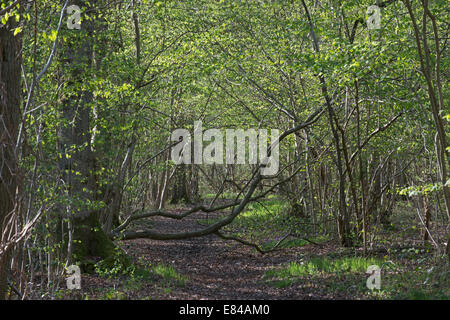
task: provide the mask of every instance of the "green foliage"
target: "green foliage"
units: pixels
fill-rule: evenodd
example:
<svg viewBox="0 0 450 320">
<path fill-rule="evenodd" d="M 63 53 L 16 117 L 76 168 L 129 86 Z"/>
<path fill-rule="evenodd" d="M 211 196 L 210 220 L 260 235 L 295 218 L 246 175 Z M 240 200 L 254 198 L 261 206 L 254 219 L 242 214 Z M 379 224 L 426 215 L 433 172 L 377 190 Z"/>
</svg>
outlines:
<svg viewBox="0 0 450 320">
<path fill-rule="evenodd" d="M 94 265 L 95 271 L 98 275 L 111 278 L 120 276 L 125 275 L 134 274 L 135 270 L 135 266 L 129 260 L 129 259 L 119 247 L 116 247 L 111 255 L 104 259 L 98 262 Z"/>
<path fill-rule="evenodd" d="M 418 186 L 412 186 L 398 190 L 398 194 L 401 195 L 407 195 L 410 197 L 420 195 L 427 195 L 434 192 L 439 192 L 443 190 L 442 183 L 433 183 L 435 184 L 430 184 Z M 445 185 L 449 185 L 448 181 Z"/>
<path fill-rule="evenodd" d="M 317 257 L 309 260 L 308 261 L 292 262 L 289 265 L 278 270 L 271 270 L 266 273 L 266 277 L 278 277 L 282 278 L 303 277 L 309 275 L 315 275 L 325 273 L 331 274 L 344 273 L 365 273 L 369 265 L 382 265 L 382 260 L 374 258 L 348 257 L 334 259 L 330 259 L 326 257 Z"/>
<path fill-rule="evenodd" d="M 398 300 L 446 300 L 450 299 L 450 288 L 449 265 L 444 258 L 441 262 L 437 262 L 431 267 L 427 267 L 420 263 L 414 270 L 406 270 L 382 277 L 382 292 L 374 295 L 376 297 L 386 298 Z"/>
<path fill-rule="evenodd" d="M 115 290 L 110 290 L 112 291 L 107 292 L 104 297 L 103 299 L 106 300 L 129 300 L 129 299 L 128 295 L 124 292 Z"/>
<path fill-rule="evenodd" d="M 178 286 L 184 287 L 187 279 L 187 277 L 180 274 L 176 271 L 174 267 L 169 265 L 169 266 L 162 264 L 158 264 L 152 268 L 152 272 L 157 275 L 163 278 L 164 280 L 167 284 L 171 284 L 173 283 Z"/>
<path fill-rule="evenodd" d="M 326 257 L 314 257 L 298 262 L 294 261 L 283 267 L 269 270 L 265 274 L 263 278 L 269 285 L 280 288 L 284 288 L 297 283 L 307 284 L 311 282 L 320 282 L 327 287 L 327 291 L 344 292 L 355 295 L 359 292 L 365 292 L 367 289 L 365 285 L 365 281 L 367 277 L 365 274 L 369 265 L 377 265 L 383 268 L 383 260 L 376 258 L 348 257 L 340 257 L 330 258 Z"/>
<path fill-rule="evenodd" d="M 131 6 L 109 1 L 83 2 L 83 24 L 92 23 L 93 29 L 69 30 L 65 25 L 57 32 L 62 1 L 42 0 L 25 9 L 17 6 L 1 16 L 1 24 L 15 23 L 12 33 L 22 40 L 23 76 L 20 96 L 24 130 L 17 154 L 23 186 L 21 224 L 25 225 L 39 212 L 44 212 L 30 238 L 32 261 L 45 260 L 43 268 L 50 270 L 63 266 L 67 257 L 69 227 L 75 230 L 73 258 L 105 277 L 124 275 L 137 282 L 156 274 L 167 281 L 184 285 L 185 278 L 169 266 L 157 265 L 148 270 L 135 268 L 102 231 L 105 218 L 118 194 L 122 193 L 118 222 L 123 221 L 131 208 L 159 207 L 154 194 L 164 186 L 169 193 L 174 189 L 174 179 L 165 180 L 176 167 L 170 159 L 170 134 L 176 128 L 192 129 L 193 122 L 202 118 L 205 128 L 276 128 L 282 131 L 302 122 L 325 103 L 325 86 L 330 96 L 335 124 L 339 129 L 340 151 L 348 153 L 349 168 L 344 168 L 345 204 L 349 211 L 351 233 L 361 235 L 361 221 L 356 221 L 356 205 L 367 210 L 368 237 L 372 242 L 383 241 L 378 225 L 380 209 L 396 195 L 433 197 L 433 232 L 441 232 L 448 223 L 441 195 L 443 189 L 436 158 L 435 124 L 430 109 L 430 96 L 420 66 L 412 25 L 402 1 L 396 1 L 383 9 L 381 30 L 369 30 L 364 22 L 371 0 L 307 2 L 314 26 L 310 26 L 301 1 L 163 1 L 141 0 Z M 280 183 L 273 196 L 250 204 L 223 232 L 250 240 L 267 249 L 273 248 L 287 233 L 321 242 L 336 237 L 339 214 L 337 152 L 326 112 L 314 124 L 287 137 L 280 145 L 280 175 L 263 181 L 255 193 L 263 192 L 276 183 Z M 341 258 L 334 260 L 315 258 L 309 261 L 295 262 L 271 275 L 280 278 L 278 286 L 290 285 L 292 278 L 328 274 L 353 274 L 361 271 L 371 261 L 357 258 Z M 186 176 L 186 182 L 197 181 L 206 201 L 213 199 L 223 177 L 228 180 L 219 200 L 234 199 L 252 176 L 253 165 L 235 165 L 232 169 L 218 165 L 212 175 L 208 165 L 198 177 Z M 428 1 L 435 17 L 442 49 L 447 47 L 449 14 L 446 1 Z M 441 53 L 442 95 L 441 116 L 448 137 L 450 115 L 448 109 L 449 86 L 444 81 L 450 66 L 450 55 Z M 89 236 L 81 241 L 79 218 L 84 212 L 95 212 L 100 220 L 89 226 Z M 290 215 L 289 203 L 299 202 L 301 197 L 311 216 Z M 417 236 L 420 225 L 395 225 L 400 235 Z M 285 249 L 305 246 L 308 241 L 288 237 L 278 246 Z M 119 174 L 133 139 L 137 140 L 122 182 Z M 428 49 L 423 51 L 434 70 L 437 60 L 431 35 Z M 102 261 L 95 263 L 90 255 L 87 239 L 93 239 Z M 36 76 L 47 63 L 55 40 L 57 49 L 46 73 L 35 83 Z M 419 24 L 423 11 L 420 1 L 412 1 Z M 415 259 L 424 252 L 401 252 L 401 258 Z M 83 171 L 75 164 L 79 155 L 90 167 Z M 311 27 L 319 40 L 320 52 L 313 47 Z M 425 291 L 419 289 L 404 296 L 421 297 Z M 138 15 L 140 39 L 131 17 Z M 83 115 L 83 132 L 74 132 Z M 354 38 L 350 39 L 353 25 L 359 18 Z M 14 0 L 1 0 L 2 9 Z M 412 217 L 408 208 L 403 221 Z M 74 140 L 65 144 L 65 134 Z M 400 113 L 398 120 L 383 128 Z M 213 218 L 205 223 L 218 222 L 217 215 Z M 428 19 L 428 33 L 433 30 Z M 107 298 L 118 298 L 111 293 Z"/>
</svg>

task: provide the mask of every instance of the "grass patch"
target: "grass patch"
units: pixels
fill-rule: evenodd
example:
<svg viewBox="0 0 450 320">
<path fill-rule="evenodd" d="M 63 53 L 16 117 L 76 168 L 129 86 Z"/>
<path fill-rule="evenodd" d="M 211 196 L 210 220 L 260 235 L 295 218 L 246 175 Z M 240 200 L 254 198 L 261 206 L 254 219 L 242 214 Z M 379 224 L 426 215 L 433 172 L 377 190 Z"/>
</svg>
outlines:
<svg viewBox="0 0 450 320">
<path fill-rule="evenodd" d="M 330 274 L 339 276 L 351 273 L 365 273 L 369 265 L 382 265 L 383 263 L 382 259 L 373 258 L 351 257 L 345 257 L 334 259 L 330 259 L 327 257 L 314 257 L 308 261 L 292 262 L 284 267 L 267 271 L 264 276 L 265 279 L 269 279 L 269 283 L 274 286 L 282 288 L 288 286 L 304 277 L 324 275 Z"/>
<path fill-rule="evenodd" d="M 312 283 L 318 292 L 326 292 L 333 297 L 359 297 L 365 299 L 421 300 L 450 300 L 450 272 L 448 262 L 433 263 L 433 268 L 425 264 L 413 265 L 402 265 L 397 262 L 393 263 L 389 261 L 383 262 L 388 258 L 338 257 L 322 256 L 324 257 L 316 257 L 303 261 L 292 262 L 285 266 L 267 271 L 262 279 L 275 288 L 284 288 L 300 282 L 305 287 Z M 365 273 L 369 265 L 377 265 L 381 267 L 381 290 L 371 290 L 367 288 L 366 283 L 369 275 Z"/>
<path fill-rule="evenodd" d="M 247 204 L 247 205 L 243 212 L 238 215 L 234 220 L 231 226 L 238 227 L 254 227 L 259 224 L 266 223 L 271 220 L 274 220 L 274 218 L 279 218 L 281 213 L 287 212 L 288 205 L 284 200 L 276 198 L 271 198 L 258 202 L 254 202 Z M 211 218 L 207 220 L 205 218 L 202 223 L 212 224 L 221 219 L 219 218 Z"/>
<path fill-rule="evenodd" d="M 185 282 L 188 278 L 180 274 L 171 266 L 167 266 L 162 264 L 158 264 L 152 268 L 152 272 L 157 275 L 163 278 L 165 282 L 169 283 L 170 284 L 175 283 L 176 285 L 184 287 L 185 286 Z"/>
<path fill-rule="evenodd" d="M 188 278 L 177 272 L 173 266 L 168 266 L 161 263 L 153 265 L 141 258 L 125 270 L 121 270 L 114 268 L 101 270 L 97 267 L 97 274 L 101 276 L 115 281 L 116 283 L 115 289 L 112 289 L 100 295 L 100 299 L 107 300 L 125 300 L 137 294 L 146 286 L 150 283 L 164 292 L 170 292 L 172 286 L 184 287 L 185 283 Z"/>
<path fill-rule="evenodd" d="M 348 272 L 355 273 L 365 273 L 369 265 L 381 265 L 384 261 L 374 258 L 350 257 L 346 257 L 333 260 L 326 257 L 316 257 L 306 262 L 292 262 L 286 267 L 276 270 L 271 270 L 267 272 L 267 276 L 274 276 L 283 278 L 290 277 L 299 277 L 324 273 L 344 273 Z"/>
<path fill-rule="evenodd" d="M 103 296 L 101 300 L 129 300 L 129 297 L 127 293 L 121 291 L 111 290 L 110 290 Z"/>
<path fill-rule="evenodd" d="M 310 226 L 308 217 L 302 217 L 296 216 L 290 213 L 290 204 L 284 199 L 279 197 L 271 196 L 266 199 L 256 202 L 249 203 L 246 207 L 244 211 L 235 218 L 232 223 L 224 227 L 223 230 L 226 235 L 237 237 L 259 245 L 264 250 L 269 250 L 275 247 L 280 240 L 286 237 L 287 233 L 291 232 L 305 237 L 316 243 L 322 243 L 330 240 L 326 237 L 307 230 Z M 282 249 L 306 246 L 309 242 L 303 239 L 292 236 L 283 240 L 277 248 Z M 210 225 L 216 223 L 224 217 L 213 217 L 213 218 L 197 220 L 200 225 Z"/>
<path fill-rule="evenodd" d="M 249 203 L 246 207 L 245 210 L 236 217 L 232 223 L 224 228 L 225 231 L 239 237 L 248 237 L 253 241 L 272 239 L 281 237 L 286 234 L 286 230 L 296 230 L 296 232 L 301 232 L 306 231 L 303 224 L 304 220 L 289 214 L 289 206 L 286 200 L 273 197 L 262 201 Z M 201 221 L 202 224 L 211 224 L 216 222 L 221 218 L 215 218 Z"/>
<path fill-rule="evenodd" d="M 373 295 L 377 298 L 387 298 L 397 300 L 450 300 L 450 265 L 445 261 L 438 262 L 435 262 L 433 267 L 425 266 L 416 266 L 414 270 L 401 270 L 397 273 L 382 277 L 382 291 L 379 296 Z"/>
</svg>

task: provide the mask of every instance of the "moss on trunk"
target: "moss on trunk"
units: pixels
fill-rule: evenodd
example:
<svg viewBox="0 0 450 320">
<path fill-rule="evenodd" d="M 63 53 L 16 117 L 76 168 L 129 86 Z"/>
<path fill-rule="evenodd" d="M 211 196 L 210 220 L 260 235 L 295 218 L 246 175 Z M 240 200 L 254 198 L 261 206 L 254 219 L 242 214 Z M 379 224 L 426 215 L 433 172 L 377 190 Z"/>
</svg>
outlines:
<svg viewBox="0 0 450 320">
<path fill-rule="evenodd" d="M 118 261 L 124 269 L 132 263 L 126 255 L 107 235 L 103 230 L 100 224 L 96 213 L 90 213 L 88 216 L 74 219 L 73 248 L 73 260 L 78 263 L 83 272 L 92 273 L 95 268 L 95 264 L 101 261 L 103 267 L 110 268 L 117 267 Z"/>
</svg>

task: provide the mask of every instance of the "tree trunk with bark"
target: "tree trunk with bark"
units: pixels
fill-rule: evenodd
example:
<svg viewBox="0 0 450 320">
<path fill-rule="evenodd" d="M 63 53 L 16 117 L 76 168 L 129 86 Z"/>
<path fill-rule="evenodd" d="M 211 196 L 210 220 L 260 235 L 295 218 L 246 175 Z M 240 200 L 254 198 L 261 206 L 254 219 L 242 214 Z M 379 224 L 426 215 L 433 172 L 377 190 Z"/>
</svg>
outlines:
<svg viewBox="0 0 450 320">
<path fill-rule="evenodd" d="M 18 173 L 18 166 L 15 148 L 20 117 L 20 107 L 21 85 L 20 71 L 21 61 L 21 37 L 19 33 L 16 37 L 13 33 L 16 23 L 14 18 L 10 18 L 5 25 L 0 24 L 0 236 L 0 246 L 4 245 L 8 239 L 8 223 L 16 210 L 17 190 L 19 184 Z M 7 280 L 10 263 L 11 252 L 9 250 L 0 255 L 0 300 L 5 299 L 8 289 L 8 284 Z"/>
<path fill-rule="evenodd" d="M 59 149 L 62 157 L 60 163 L 63 179 L 68 187 L 70 197 L 75 205 L 71 213 L 71 218 L 73 226 L 73 247 L 72 251 L 74 260 L 80 263 L 84 271 L 91 271 L 94 262 L 100 259 L 105 260 L 113 259 L 116 247 L 106 234 L 99 221 L 99 210 L 91 205 L 95 199 L 96 189 L 94 158 L 90 142 L 91 133 L 90 122 L 93 94 L 85 85 L 93 67 L 94 45 L 98 30 L 95 8 L 98 2 L 90 2 L 83 0 L 78 0 L 73 3 L 81 8 L 90 9 L 89 19 L 82 19 L 81 30 L 71 30 L 67 40 L 62 48 L 63 78 L 66 82 L 66 90 L 71 93 L 62 103 L 62 116 L 65 122 L 59 133 Z M 91 4 L 92 8 L 88 8 Z"/>
</svg>

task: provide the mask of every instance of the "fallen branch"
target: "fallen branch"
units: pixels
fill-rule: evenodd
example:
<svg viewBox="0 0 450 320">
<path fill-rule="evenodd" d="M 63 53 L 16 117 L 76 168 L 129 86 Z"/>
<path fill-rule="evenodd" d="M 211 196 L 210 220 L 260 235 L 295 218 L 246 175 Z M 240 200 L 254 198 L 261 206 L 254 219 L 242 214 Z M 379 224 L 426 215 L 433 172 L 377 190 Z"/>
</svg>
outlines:
<svg viewBox="0 0 450 320">
<path fill-rule="evenodd" d="M 124 223 L 112 231 L 109 235 L 112 239 L 116 238 L 122 240 L 126 240 L 142 238 L 146 238 L 156 240 L 178 240 L 204 236 L 218 232 L 223 227 L 231 223 L 243 210 L 248 203 L 254 199 L 253 194 L 261 180 L 265 178 L 261 174 L 260 169 L 265 165 L 259 164 L 255 169 L 247 185 L 248 189 L 241 200 L 236 199 L 233 203 L 213 208 L 209 208 L 202 205 L 193 208 L 181 214 L 175 214 L 159 210 L 154 211 L 139 215 L 132 215 L 126 219 Z M 225 208 L 234 207 L 229 215 L 215 223 L 203 229 L 194 231 L 178 233 L 161 233 L 148 230 L 133 232 L 121 232 L 128 226 L 131 221 L 145 217 L 160 216 L 171 218 L 179 220 L 195 212 L 201 211 L 206 212 L 211 212 L 226 209 Z M 314 112 L 303 122 L 285 131 L 280 135 L 279 139 L 271 144 L 268 149 L 268 154 L 270 154 L 273 147 L 280 143 L 284 138 L 293 133 L 315 123 L 325 110 L 321 107 Z"/>
<path fill-rule="evenodd" d="M 256 244 L 240 238 L 232 236 L 225 235 L 222 233 L 218 232 L 214 233 L 221 238 L 225 240 L 230 240 L 238 242 L 247 246 L 249 246 L 255 248 L 259 253 L 264 254 L 276 251 L 283 250 L 283 248 L 278 248 L 282 243 L 286 239 L 291 236 L 296 238 L 297 239 L 304 240 L 310 243 L 315 245 L 322 246 L 322 245 L 304 237 L 298 237 L 294 234 L 292 233 L 288 233 L 279 240 L 277 242 L 271 249 L 265 250 Z"/>
<path fill-rule="evenodd" d="M 288 237 L 292 234 L 288 233 L 278 241 L 275 245 L 275 246 L 268 250 L 265 250 L 256 244 L 237 237 L 224 235 L 224 234 L 217 231 L 215 234 L 221 238 L 225 240 L 230 240 L 238 242 L 247 246 L 249 246 L 255 248 L 259 253 L 264 254 L 268 253 L 281 249 L 277 249 L 280 244 Z"/>
</svg>

